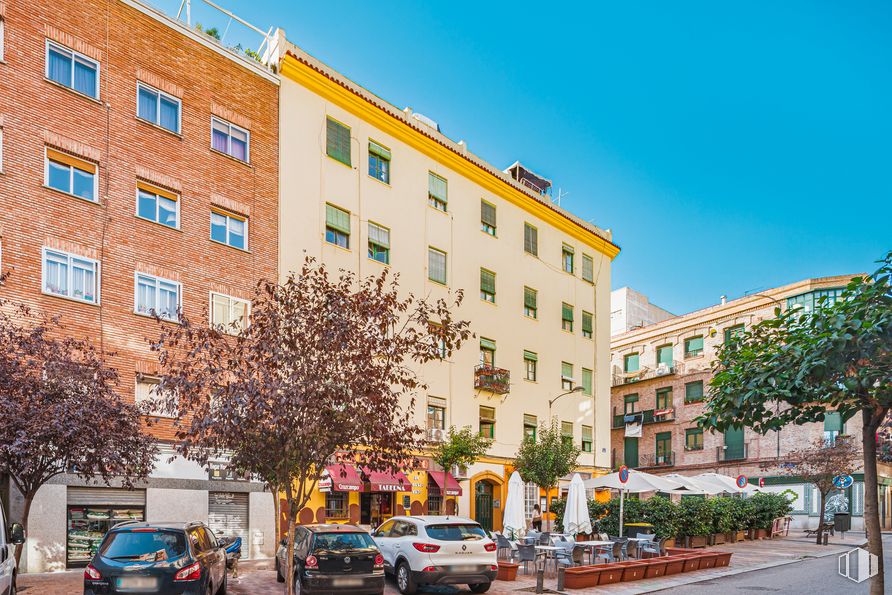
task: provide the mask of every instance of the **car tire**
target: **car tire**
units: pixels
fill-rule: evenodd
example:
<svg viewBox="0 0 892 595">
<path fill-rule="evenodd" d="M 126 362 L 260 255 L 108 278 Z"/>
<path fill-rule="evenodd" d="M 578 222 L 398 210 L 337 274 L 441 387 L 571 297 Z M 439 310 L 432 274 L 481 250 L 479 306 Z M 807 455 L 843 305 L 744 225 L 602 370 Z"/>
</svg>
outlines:
<svg viewBox="0 0 892 595">
<path fill-rule="evenodd" d="M 281 583 L 285 583 L 285 579 L 282 573 L 280 565 L 278 558 L 276 558 L 275 563 L 276 576 L 277 582 Z"/>
<path fill-rule="evenodd" d="M 491 586 L 491 582 L 486 583 L 481 583 L 469 585 L 471 592 L 476 593 L 484 593 L 488 591 Z"/>
<path fill-rule="evenodd" d="M 413 595 L 416 593 L 417 589 L 411 570 L 407 562 L 404 560 L 397 565 L 395 576 L 396 576 L 396 581 L 399 592 L 404 595 Z"/>
</svg>

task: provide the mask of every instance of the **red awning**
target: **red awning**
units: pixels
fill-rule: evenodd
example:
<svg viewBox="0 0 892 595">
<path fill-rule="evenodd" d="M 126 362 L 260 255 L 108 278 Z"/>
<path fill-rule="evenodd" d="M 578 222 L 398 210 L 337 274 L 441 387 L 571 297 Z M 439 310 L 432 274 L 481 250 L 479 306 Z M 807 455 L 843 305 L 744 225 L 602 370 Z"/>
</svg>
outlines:
<svg viewBox="0 0 892 595">
<path fill-rule="evenodd" d="M 405 475 L 401 472 L 392 473 L 388 472 L 372 471 L 365 466 L 362 471 L 367 478 L 370 485 L 370 491 L 375 492 L 403 492 L 412 490 L 412 484 Z"/>
<path fill-rule="evenodd" d="M 326 471 L 331 483 L 331 489 L 334 491 L 362 491 L 363 483 L 354 465 L 335 464 L 326 467 Z M 323 484 L 326 478 L 320 479 L 320 487 L 324 487 Z"/>
<path fill-rule="evenodd" d="M 428 477 L 433 480 L 443 493 L 448 496 L 460 496 L 462 493 L 461 487 L 451 473 L 445 473 L 445 483 L 444 480 L 444 473 L 441 471 L 428 471 Z"/>
</svg>

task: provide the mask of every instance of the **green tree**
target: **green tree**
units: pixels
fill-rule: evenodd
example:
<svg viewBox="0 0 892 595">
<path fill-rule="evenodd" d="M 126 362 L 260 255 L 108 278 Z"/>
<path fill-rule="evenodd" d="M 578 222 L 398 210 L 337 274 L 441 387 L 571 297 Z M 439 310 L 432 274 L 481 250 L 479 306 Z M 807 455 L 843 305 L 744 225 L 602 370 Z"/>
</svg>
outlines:
<svg viewBox="0 0 892 595">
<path fill-rule="evenodd" d="M 533 482 L 548 493 L 557 486 L 558 480 L 575 469 L 580 450 L 572 441 L 564 438 L 555 420 L 551 420 L 550 425 L 540 424 L 537 440 L 530 436 L 525 437 L 517 453 L 513 464 L 525 481 Z M 546 498 L 545 516 L 547 520 L 549 511 L 549 498 Z"/>
<path fill-rule="evenodd" d="M 871 276 L 854 278 L 835 302 L 824 301 L 809 314 L 796 309 L 775 310 L 776 317 L 757 323 L 741 337 L 720 346 L 705 411 L 697 420 L 702 428 L 721 431 L 733 427 L 747 426 L 763 434 L 788 426 L 823 421 L 826 412 L 836 410 L 846 419 L 860 412 L 862 417 L 862 450 L 865 480 L 865 519 L 869 551 L 877 555 L 879 562 L 879 575 L 871 581 L 871 593 L 883 593 L 883 555 L 878 511 L 876 449 L 875 436 L 892 403 L 892 251 Z"/>
<path fill-rule="evenodd" d="M 492 439 L 472 430 L 470 426 L 466 426 L 457 431 L 455 426 L 450 426 L 446 440 L 435 444 L 431 454 L 431 459 L 441 467 L 444 478 L 443 485 L 446 486 L 446 475 L 451 468 L 456 465 L 466 467 L 474 463 L 480 458 L 485 455 L 492 443 Z M 456 514 L 458 511 L 458 503 L 456 499 Z"/>
</svg>

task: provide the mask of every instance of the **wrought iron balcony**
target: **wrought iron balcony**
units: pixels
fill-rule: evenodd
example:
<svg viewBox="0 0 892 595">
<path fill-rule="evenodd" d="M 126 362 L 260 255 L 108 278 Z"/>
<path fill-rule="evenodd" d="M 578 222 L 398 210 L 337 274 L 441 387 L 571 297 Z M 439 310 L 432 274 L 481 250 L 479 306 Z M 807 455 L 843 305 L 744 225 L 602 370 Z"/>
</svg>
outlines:
<svg viewBox="0 0 892 595">
<path fill-rule="evenodd" d="M 635 415 L 643 425 L 657 423 L 675 421 L 675 408 L 653 409 L 638 411 L 627 414 L 617 414 L 614 407 L 613 426 L 614 430 L 625 426 L 625 417 Z"/>
<path fill-rule="evenodd" d="M 483 364 L 474 367 L 474 389 L 483 390 L 497 394 L 507 394 L 510 390 L 510 372 L 509 370 Z"/>
<path fill-rule="evenodd" d="M 638 469 L 662 467 L 666 467 L 673 466 L 675 463 L 673 451 L 663 452 L 664 453 L 655 454 L 639 455 L 639 463 L 637 467 Z"/>
</svg>

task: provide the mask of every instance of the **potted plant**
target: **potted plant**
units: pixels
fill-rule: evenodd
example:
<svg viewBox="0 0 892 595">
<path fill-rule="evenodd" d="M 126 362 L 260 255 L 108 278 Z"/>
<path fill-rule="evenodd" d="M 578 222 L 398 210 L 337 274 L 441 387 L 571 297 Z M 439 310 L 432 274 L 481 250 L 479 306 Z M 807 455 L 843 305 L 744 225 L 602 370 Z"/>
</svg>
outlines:
<svg viewBox="0 0 892 595">
<path fill-rule="evenodd" d="M 502 560 L 498 560 L 498 568 L 496 580 L 507 581 L 515 581 L 519 565 L 518 563 Z"/>
</svg>

